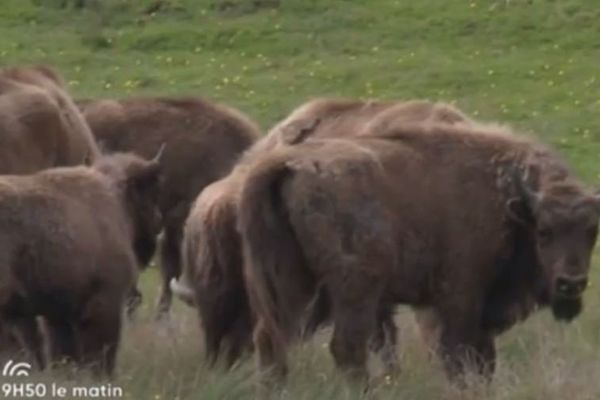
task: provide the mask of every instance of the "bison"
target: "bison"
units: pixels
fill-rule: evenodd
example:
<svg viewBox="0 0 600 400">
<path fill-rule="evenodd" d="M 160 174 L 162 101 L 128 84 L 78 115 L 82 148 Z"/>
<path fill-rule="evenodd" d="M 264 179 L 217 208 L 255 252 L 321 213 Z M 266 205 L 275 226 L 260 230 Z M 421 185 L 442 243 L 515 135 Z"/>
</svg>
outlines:
<svg viewBox="0 0 600 400">
<path fill-rule="evenodd" d="M 446 123 L 470 123 L 469 119 L 458 110 L 446 104 L 421 101 L 395 102 L 364 101 L 325 98 L 311 101 L 301 106 L 273 128 L 270 133 L 251 148 L 227 177 L 208 186 L 198 197 L 186 222 L 183 245 L 183 273 L 181 279 L 172 281 L 172 290 L 186 302 L 196 306 L 203 326 L 206 354 L 210 364 L 214 363 L 221 353 L 226 353 L 226 363 L 231 366 L 245 350 L 251 348 L 251 336 L 254 323 L 243 279 L 242 268 L 243 263 L 241 242 L 237 229 L 237 203 L 238 189 L 244 180 L 248 164 L 278 147 L 299 143 L 309 138 L 320 137 L 342 137 L 375 126 L 384 126 L 395 120 L 426 122 L 435 121 Z M 380 327 L 373 343 L 375 350 L 380 351 L 388 370 L 394 370 L 397 364 L 395 347 L 396 331 L 392 317 L 393 309 L 383 304 L 378 315 Z M 329 320 L 329 303 L 326 294 L 322 293 L 310 307 L 311 311 L 303 329 L 305 336 L 309 336 L 325 321 Z"/>
<path fill-rule="evenodd" d="M 319 288 L 324 288 L 332 304 L 331 317 L 335 326 L 330 348 L 337 366 L 354 378 L 366 378 L 366 342 L 375 329 L 380 304 L 406 304 L 421 312 L 429 328 L 437 331 L 435 348 L 450 379 L 460 383 L 465 370 L 471 368 L 491 378 L 495 363 L 495 337 L 528 316 L 534 309 L 549 306 L 558 320 L 570 321 L 580 313 L 592 251 L 596 240 L 600 210 L 599 197 L 582 186 L 558 155 L 536 141 L 512 134 L 509 129 L 468 125 L 393 123 L 375 133 L 338 140 L 313 140 L 276 150 L 249 165 L 239 196 L 237 215 L 244 251 L 246 286 L 257 321 L 254 336 L 260 367 L 277 376 L 285 375 L 287 347 L 298 328 L 301 315 Z"/>
<path fill-rule="evenodd" d="M 226 106 L 213 104 L 198 98 L 133 98 L 120 100 L 82 100 L 78 103 L 101 148 L 109 152 L 120 151 L 133 152 L 143 157 L 151 157 L 163 143 L 166 147 L 161 162 L 164 177 L 161 183 L 159 204 L 163 217 L 163 236 L 160 244 L 161 268 L 163 279 L 162 292 L 159 302 L 158 316 L 166 315 L 170 309 L 172 294 L 169 285 L 170 280 L 180 275 L 180 247 L 184 223 L 192 203 L 198 194 L 209 184 L 227 175 L 241 154 L 259 138 L 259 128 L 243 114 Z M 140 260 L 141 265 L 146 265 L 153 256 L 156 244 L 154 240 L 146 243 L 144 249 L 139 249 L 142 256 Z"/>
<path fill-rule="evenodd" d="M 21 331 L 26 338 L 28 333 L 37 332 L 36 316 L 43 316 L 53 363 L 66 359 L 91 368 L 97 374 L 111 374 L 114 368 L 121 327 L 121 314 L 126 295 L 134 284 L 137 275 L 136 244 L 141 238 L 156 236 L 161 225 L 158 203 L 159 159 L 147 161 L 130 154 L 116 154 L 98 159 L 92 166 L 54 168 L 26 176 L 7 175 L 0 177 L 0 315 L 7 325 Z M 37 338 L 26 342 L 39 359 L 43 359 L 41 341 Z"/>
<path fill-rule="evenodd" d="M 92 162 L 100 155 L 88 126 L 67 92 L 62 79 L 58 73 L 48 66 L 22 66 L 0 70 L 0 174 L 27 174 L 58 166 L 70 166 Z M 7 326 L 0 326 L 0 353 L 14 357 L 21 353 L 22 346 L 41 349 L 41 334 L 33 320 L 24 320 L 21 325 L 21 329 L 14 329 Z M 36 350 L 30 357 L 35 358 L 39 366 L 44 367 L 44 360 L 41 356 L 41 350 Z"/>
<path fill-rule="evenodd" d="M 0 174 L 26 174 L 57 166 L 71 166 L 93 161 L 99 154 L 93 137 L 88 126 L 67 92 L 59 75 L 49 67 L 44 66 L 18 67 L 0 70 Z"/>
</svg>

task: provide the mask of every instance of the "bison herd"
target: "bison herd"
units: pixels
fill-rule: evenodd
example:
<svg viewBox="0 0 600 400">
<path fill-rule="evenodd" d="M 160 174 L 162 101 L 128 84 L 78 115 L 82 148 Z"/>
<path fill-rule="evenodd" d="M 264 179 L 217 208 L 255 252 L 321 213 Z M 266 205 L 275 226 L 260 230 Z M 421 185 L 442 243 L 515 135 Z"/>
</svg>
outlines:
<svg viewBox="0 0 600 400">
<path fill-rule="evenodd" d="M 377 353 L 389 371 L 398 368 L 394 311 L 397 305 L 411 306 L 426 343 L 440 357 L 448 377 L 456 382 L 470 369 L 490 378 L 495 366 L 495 338 L 536 310 L 548 306 L 557 320 L 570 321 L 580 313 L 600 216 L 600 196 L 582 185 L 553 149 L 502 126 L 475 121 L 451 105 L 421 101 L 365 101 L 341 99 L 316 99 L 304 104 L 264 135 L 252 121 L 236 110 L 195 98 L 155 98 L 72 100 L 60 76 L 51 67 L 37 66 L 0 70 L 0 360 L 26 356 L 42 370 L 69 362 L 103 377 L 113 375 L 125 309 L 131 314 L 141 299 L 136 280 L 159 246 L 162 286 L 157 317 L 167 316 L 174 294 L 197 310 L 203 329 L 206 358 L 211 365 L 221 359 L 231 367 L 245 354 L 255 351 L 262 378 L 281 379 L 287 371 L 287 347 L 300 340 L 307 340 L 324 325 L 333 325 L 330 350 L 337 366 L 353 379 L 368 378 L 366 362 L 369 350 Z"/>
</svg>

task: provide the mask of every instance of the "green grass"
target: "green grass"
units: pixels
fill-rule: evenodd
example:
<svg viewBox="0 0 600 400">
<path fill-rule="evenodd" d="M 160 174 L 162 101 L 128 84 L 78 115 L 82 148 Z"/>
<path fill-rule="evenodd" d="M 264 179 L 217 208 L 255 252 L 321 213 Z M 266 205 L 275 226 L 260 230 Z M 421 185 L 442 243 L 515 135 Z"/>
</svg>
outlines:
<svg viewBox="0 0 600 400">
<path fill-rule="evenodd" d="M 281 0 L 280 7 L 253 9 L 246 0 L 232 0 L 233 9 L 221 10 L 214 6 L 219 0 L 171 0 L 154 15 L 143 14 L 152 0 L 102 0 L 88 10 L 60 9 L 58 0 L 3 0 L 0 9 L 0 64 L 47 63 L 60 68 L 76 97 L 116 97 L 136 95 L 181 94 L 200 95 L 236 106 L 260 122 L 265 129 L 308 98 L 327 95 L 402 99 L 423 98 L 451 101 L 478 118 L 508 123 L 557 147 L 581 177 L 593 184 L 600 180 L 600 8 L 595 0 L 417 0 Z M 457 393 L 444 379 L 436 362 L 430 360 L 417 337 L 410 313 L 400 314 L 404 371 L 399 377 L 375 386 L 369 397 L 387 399 L 596 399 L 600 398 L 600 293 L 594 286 L 587 295 L 587 308 L 582 317 L 569 327 L 555 323 L 545 311 L 515 328 L 499 340 L 499 367 L 493 385 L 476 384 L 468 393 Z M 207 370 L 202 364 L 199 332 L 194 314 L 178 306 L 171 329 L 156 326 L 151 317 L 157 282 L 154 270 L 143 276 L 147 301 L 139 320 L 126 330 L 118 382 L 132 399 L 197 399 L 252 398 L 252 362 L 248 361 L 232 373 Z M 348 399 L 361 397 L 342 383 L 324 346 L 327 334 L 293 352 L 291 380 L 279 397 L 289 399 Z"/>
</svg>

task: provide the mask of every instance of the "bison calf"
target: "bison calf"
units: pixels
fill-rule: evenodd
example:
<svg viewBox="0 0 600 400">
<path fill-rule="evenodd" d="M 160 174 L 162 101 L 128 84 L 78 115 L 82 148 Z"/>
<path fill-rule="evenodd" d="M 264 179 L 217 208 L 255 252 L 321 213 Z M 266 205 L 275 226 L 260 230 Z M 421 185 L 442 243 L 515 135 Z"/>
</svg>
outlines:
<svg viewBox="0 0 600 400">
<path fill-rule="evenodd" d="M 159 174 L 158 160 L 146 161 L 129 154 L 116 154 L 98 160 L 92 167 L 55 168 L 27 176 L 0 176 L 0 312 L 3 321 L 26 334 L 24 322 L 34 323 L 37 315 L 44 318 L 52 360 L 56 362 L 66 359 L 91 367 L 97 373 L 111 374 L 114 368 L 121 327 L 121 316 L 125 297 L 134 284 L 137 274 L 135 249 L 137 242 L 148 236 L 154 237 L 160 229 L 160 216 L 157 206 Z"/>
</svg>

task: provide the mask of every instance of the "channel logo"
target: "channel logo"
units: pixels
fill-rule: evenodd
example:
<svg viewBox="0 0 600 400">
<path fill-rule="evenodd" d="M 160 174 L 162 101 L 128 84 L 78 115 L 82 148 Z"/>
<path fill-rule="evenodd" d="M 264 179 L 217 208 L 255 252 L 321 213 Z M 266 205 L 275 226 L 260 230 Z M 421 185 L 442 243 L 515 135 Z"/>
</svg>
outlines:
<svg viewBox="0 0 600 400">
<path fill-rule="evenodd" d="M 32 367 L 29 363 L 23 362 L 19 363 L 15 363 L 10 359 L 4 366 L 2 373 L 2 377 L 27 377 L 31 374 Z"/>
</svg>

